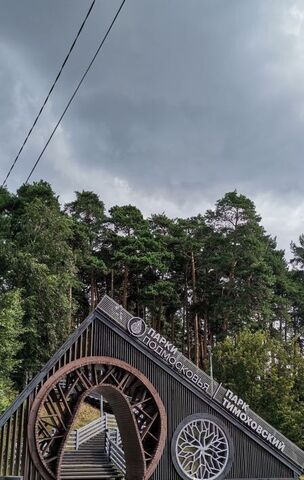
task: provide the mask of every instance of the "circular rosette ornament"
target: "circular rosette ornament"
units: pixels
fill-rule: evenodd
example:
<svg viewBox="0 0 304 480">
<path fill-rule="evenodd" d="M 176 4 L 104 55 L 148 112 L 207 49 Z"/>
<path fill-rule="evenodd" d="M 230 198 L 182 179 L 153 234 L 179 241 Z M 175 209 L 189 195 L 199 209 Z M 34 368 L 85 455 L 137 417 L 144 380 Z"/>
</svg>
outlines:
<svg viewBox="0 0 304 480">
<path fill-rule="evenodd" d="M 189 416 L 179 425 L 173 437 L 172 446 L 172 456 L 176 469 L 183 479 L 188 480 L 212 480 L 224 478 L 224 477 L 231 465 L 231 442 L 224 430 L 216 418 L 211 416 L 202 414 Z"/>
<path fill-rule="evenodd" d="M 130 333 L 134 336 L 139 337 L 143 335 L 145 333 L 146 329 L 146 325 L 144 321 L 144 320 L 139 317 L 134 317 L 130 319 L 128 323 L 128 329 Z"/>
</svg>

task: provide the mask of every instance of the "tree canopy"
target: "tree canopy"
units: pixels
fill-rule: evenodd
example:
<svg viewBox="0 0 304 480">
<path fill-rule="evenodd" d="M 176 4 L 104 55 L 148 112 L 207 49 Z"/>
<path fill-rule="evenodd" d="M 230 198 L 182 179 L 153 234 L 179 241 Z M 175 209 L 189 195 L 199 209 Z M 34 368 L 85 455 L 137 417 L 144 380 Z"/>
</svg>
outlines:
<svg viewBox="0 0 304 480">
<path fill-rule="evenodd" d="M 170 218 L 164 213 L 152 214 L 148 219 L 133 205 L 115 205 L 106 210 L 103 201 L 96 193 L 88 191 L 76 192 L 74 200 L 62 206 L 48 183 L 41 181 L 30 185 L 24 185 L 14 195 L 2 187 L 0 198 L 0 359 L 2 367 L 0 375 L 0 411 L 4 409 L 16 394 L 42 366 L 106 293 L 136 315 L 142 316 L 152 326 L 166 336 L 200 367 L 209 370 L 208 346 L 213 347 L 216 378 L 245 399 L 260 414 L 302 447 L 304 416 L 304 362 L 303 358 L 304 320 L 304 235 L 291 244 L 292 258 L 288 264 L 282 251 L 277 248 L 275 240 L 266 233 L 252 201 L 236 191 L 227 193 L 215 204 L 214 208 L 190 218 Z"/>
</svg>

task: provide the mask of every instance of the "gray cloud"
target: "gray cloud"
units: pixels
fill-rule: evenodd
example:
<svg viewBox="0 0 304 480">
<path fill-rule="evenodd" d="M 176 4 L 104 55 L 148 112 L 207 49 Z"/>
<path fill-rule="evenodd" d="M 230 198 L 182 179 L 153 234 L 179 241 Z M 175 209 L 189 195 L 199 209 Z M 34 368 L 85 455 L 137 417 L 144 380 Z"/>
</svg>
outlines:
<svg viewBox="0 0 304 480">
<path fill-rule="evenodd" d="M 73 190 L 83 188 L 96 189 L 109 206 L 115 203 L 135 203 L 147 213 L 165 210 L 172 215 L 191 215 L 210 206 L 227 191 L 236 188 L 254 199 L 270 233 L 278 236 L 280 246 L 285 247 L 303 231 L 304 204 L 302 192 L 304 137 L 304 0 L 165 0 L 127 0 L 126 5 L 106 45 L 62 124 L 61 128 L 35 173 L 34 179 L 47 178 L 64 199 L 70 199 Z M 0 96 L 1 108 L 0 155 L 1 173 L 6 171 L 47 91 L 90 2 L 81 0 L 11 0 L 5 3 L 0 20 Z M 98 0 L 95 10 L 31 142 L 25 151 L 8 186 L 15 189 L 25 178 L 119 4 L 116 0 Z"/>
</svg>

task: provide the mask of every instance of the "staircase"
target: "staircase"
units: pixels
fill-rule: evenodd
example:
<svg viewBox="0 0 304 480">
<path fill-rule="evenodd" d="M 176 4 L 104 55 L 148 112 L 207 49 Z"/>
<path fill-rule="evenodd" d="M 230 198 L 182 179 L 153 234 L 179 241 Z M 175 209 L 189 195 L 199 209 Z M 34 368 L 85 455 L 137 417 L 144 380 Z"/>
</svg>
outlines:
<svg viewBox="0 0 304 480">
<path fill-rule="evenodd" d="M 109 460 L 105 451 L 105 433 L 100 433 L 83 444 L 82 444 L 78 450 L 72 451 L 66 451 L 64 454 L 60 478 L 62 480 L 107 480 L 122 479 L 124 478 L 123 473 L 118 470 Z"/>
</svg>

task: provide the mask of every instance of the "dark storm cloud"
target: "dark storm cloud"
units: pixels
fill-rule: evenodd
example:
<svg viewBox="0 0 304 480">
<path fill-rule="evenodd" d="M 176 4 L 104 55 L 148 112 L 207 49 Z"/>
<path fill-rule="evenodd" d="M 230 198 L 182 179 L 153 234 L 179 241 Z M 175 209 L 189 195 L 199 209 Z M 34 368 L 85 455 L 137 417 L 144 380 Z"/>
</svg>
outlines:
<svg viewBox="0 0 304 480">
<path fill-rule="evenodd" d="M 62 128 L 38 168 L 34 178 L 45 177 L 66 199 L 75 188 L 96 188 L 109 205 L 118 202 L 135 202 L 148 213 L 147 209 L 167 210 L 172 214 L 193 214 L 212 203 L 227 191 L 236 188 L 254 198 L 272 234 L 279 234 L 283 247 L 302 230 L 303 213 L 302 188 L 304 137 L 304 35 L 303 26 L 304 0 L 127 0 L 126 5 L 106 45 L 62 124 Z M 82 0 L 12 0 L 6 2 L 0 20 L 0 51 L 3 69 L 0 73 L 1 171 L 7 168 L 49 86 L 90 3 Z M 32 141 L 21 159 L 9 186 L 16 187 L 25 177 L 84 69 L 118 6 L 118 1 L 98 0 L 95 9 Z M 289 227 L 289 232 L 283 231 L 282 224 Z"/>
</svg>

